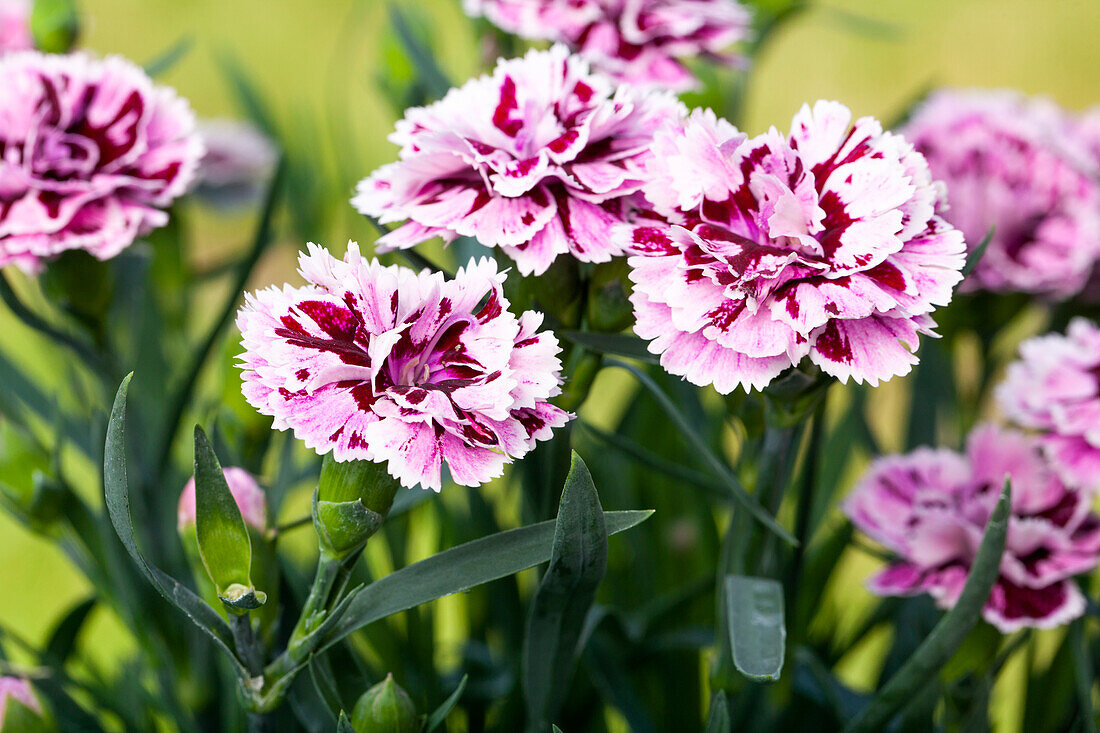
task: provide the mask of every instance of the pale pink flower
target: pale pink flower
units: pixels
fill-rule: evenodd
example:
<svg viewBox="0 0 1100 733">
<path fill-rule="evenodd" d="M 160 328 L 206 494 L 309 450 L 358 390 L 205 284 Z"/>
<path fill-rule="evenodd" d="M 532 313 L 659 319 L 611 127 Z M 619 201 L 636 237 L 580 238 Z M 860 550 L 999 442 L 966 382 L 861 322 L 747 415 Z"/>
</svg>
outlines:
<svg viewBox="0 0 1100 733">
<path fill-rule="evenodd" d="M 30 50 L 34 48 L 34 41 L 30 27 L 30 16 L 32 8 L 31 0 L 0 0 L 0 55 L 16 51 Z"/>
<path fill-rule="evenodd" d="M 972 432 L 965 456 L 943 449 L 922 448 L 904 456 L 890 456 L 877 459 L 843 506 L 854 525 L 898 556 L 868 582 L 873 594 L 909 596 L 928 592 L 943 609 L 953 607 L 962 590 L 988 520 L 1008 475 L 1011 479 L 1012 497 L 1008 534 L 999 576 L 983 609 L 983 618 L 1006 634 L 1024 627 L 1051 628 L 1081 617 L 1087 603 L 1072 577 L 1093 570 L 1100 559 L 1100 517 L 1090 511 L 1091 495 L 1066 487 L 1044 461 L 1037 442 L 1030 436 L 985 425 Z"/>
<path fill-rule="evenodd" d="M 232 495 L 246 524 L 261 532 L 267 529 L 267 508 L 266 495 L 251 473 L 240 467 L 223 467 L 223 473 Z M 182 530 L 196 522 L 196 486 L 194 476 L 187 482 L 179 498 L 177 514 L 177 527 Z"/>
<path fill-rule="evenodd" d="M 22 678 L 9 676 L 0 676 L 0 729 L 2 729 L 10 700 L 14 700 L 40 715 L 42 714 L 42 708 L 34 694 L 28 681 Z"/>
<path fill-rule="evenodd" d="M 524 275 L 543 273 L 559 254 L 569 254 L 584 262 L 604 262 L 621 253 L 607 235 L 613 224 L 621 220 L 626 199 L 643 185 L 642 161 L 648 156 L 654 127 L 678 114 L 680 106 L 671 96 L 620 88 L 614 91 L 607 78 L 589 73 L 587 65 L 558 45 L 548 51 L 532 51 L 522 58 L 500 62 L 492 75 L 472 80 L 429 107 L 409 109 L 390 140 L 401 146 L 400 161 L 380 168 L 359 184 L 353 206 L 385 223 L 408 219 L 406 224 L 377 240 L 379 252 L 411 247 L 439 235 L 448 243 L 458 236 L 472 236 L 486 246 L 503 248 Z"/>
<path fill-rule="evenodd" d="M 157 87 L 139 67 L 116 56 L 99 61 L 83 54 L 60 56 L 25 51 L 0 58 L 0 267 L 13 262 L 32 272 L 67 249 L 83 249 L 100 259 L 112 258 L 142 235 L 168 222 L 167 208 L 188 186 L 202 153 L 202 143 L 195 133 L 194 118 L 188 104 L 169 88 Z"/>
<path fill-rule="evenodd" d="M 788 137 L 773 129 L 752 139 L 709 111 L 696 111 L 682 123 L 657 133 L 645 193 L 654 208 L 615 234 L 629 250 L 637 335 L 646 339 L 666 370 L 726 394 L 737 387 L 762 389 L 779 374 L 807 357 L 829 375 L 873 384 L 908 372 L 917 361 L 918 334 L 932 334 L 931 311 L 949 302 L 964 262 L 962 235 L 936 215 L 938 191 L 923 159 L 902 137 L 885 132 L 873 118 L 861 118 L 851 127 L 852 113 L 840 103 L 820 101 L 796 114 Z"/>
<path fill-rule="evenodd" d="M 729 52 L 731 46 L 747 39 L 750 34 L 751 14 L 743 5 L 733 0 L 464 0 L 468 14 L 485 17 L 502 29 L 528 39 L 559 41 L 589 59 L 595 68 L 622 83 L 666 88 L 679 92 L 698 87 L 697 80 L 683 64 L 683 60 L 701 56 L 729 65 L 741 65 L 743 58 Z"/>
<path fill-rule="evenodd" d="M 501 290 L 505 275 L 487 258 L 459 270 L 453 279 L 361 258 L 358 246 L 352 242 L 342 262 L 313 243 L 299 261 L 306 287 L 274 287 L 249 295 L 236 321 L 243 335 L 244 395 L 259 412 L 273 416 L 276 429 L 290 429 L 309 447 L 342 461 L 361 459 L 388 463 L 388 471 L 405 486 L 441 487 L 441 465 L 445 461 L 456 484 L 474 486 L 501 475 L 504 465 L 523 455 L 573 417 L 547 401 L 560 392 L 559 344 L 551 332 L 539 331 L 544 316 L 530 310 L 515 318 Z"/>
<path fill-rule="evenodd" d="M 1024 292 L 1059 299 L 1070 298 L 1083 288 L 1100 254 L 1100 179 L 1079 136 L 1073 133 L 1073 119 L 1047 98 L 1028 98 L 1014 91 L 946 90 L 932 95 L 917 111 L 902 131 L 926 157 L 934 176 L 946 182 L 949 207 L 945 217 L 963 231 L 971 248 L 982 241 L 991 227 L 995 230 L 986 252 L 963 287 L 1004 292 Z"/>
<path fill-rule="evenodd" d="M 201 196 L 215 205 L 230 207 L 248 204 L 258 199 L 264 186 L 272 175 L 278 156 L 275 146 L 269 138 L 248 122 L 225 119 L 209 119 L 198 122 L 198 130 L 204 144 L 205 152 L 197 172 L 196 195 Z"/>
<path fill-rule="evenodd" d="M 1020 360 L 1008 365 L 1005 378 L 996 391 L 997 401 L 1005 417 L 1021 427 L 1037 431 L 1049 459 L 1064 481 L 1079 489 L 1100 490 L 1100 328 L 1083 317 L 1071 321 L 1066 335 L 1050 334 L 1030 339 L 1020 346 Z"/>
</svg>

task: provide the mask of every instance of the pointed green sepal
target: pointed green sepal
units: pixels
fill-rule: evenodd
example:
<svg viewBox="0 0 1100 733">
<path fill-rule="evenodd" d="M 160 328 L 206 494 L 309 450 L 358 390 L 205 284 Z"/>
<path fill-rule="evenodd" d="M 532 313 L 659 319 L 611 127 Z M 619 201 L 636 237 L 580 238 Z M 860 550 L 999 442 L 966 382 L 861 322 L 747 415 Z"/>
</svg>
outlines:
<svg viewBox="0 0 1100 733">
<path fill-rule="evenodd" d="M 202 427 L 196 426 L 195 433 L 196 531 L 199 554 L 221 600 L 231 612 L 239 613 L 260 607 L 266 600 L 266 594 L 254 588 L 251 579 L 251 540 L 239 508 L 227 484 L 221 466 Z"/>
</svg>

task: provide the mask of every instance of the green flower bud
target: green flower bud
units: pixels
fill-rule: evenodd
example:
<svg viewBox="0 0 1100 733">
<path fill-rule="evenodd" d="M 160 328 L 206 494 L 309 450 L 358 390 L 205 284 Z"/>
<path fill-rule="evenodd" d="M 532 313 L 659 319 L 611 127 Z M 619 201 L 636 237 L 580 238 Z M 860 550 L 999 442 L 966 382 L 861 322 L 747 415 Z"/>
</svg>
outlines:
<svg viewBox="0 0 1100 733">
<path fill-rule="evenodd" d="M 30 19 L 31 30 L 36 48 L 45 52 L 63 54 L 72 50 L 80 33 L 80 21 L 74 0 L 35 0 Z"/>
<path fill-rule="evenodd" d="M 398 480 L 389 475 L 384 464 L 360 460 L 338 462 L 329 453 L 324 459 L 314 505 L 314 522 L 323 550 L 335 558 L 343 558 L 360 549 L 381 526 L 392 505 L 399 486 Z"/>
<path fill-rule="evenodd" d="M 409 695 L 394 682 L 392 674 L 388 674 L 384 681 L 373 686 L 362 695 L 355 706 L 352 717 L 352 725 L 357 733 L 417 733 L 421 730 L 422 722 Z"/>
</svg>

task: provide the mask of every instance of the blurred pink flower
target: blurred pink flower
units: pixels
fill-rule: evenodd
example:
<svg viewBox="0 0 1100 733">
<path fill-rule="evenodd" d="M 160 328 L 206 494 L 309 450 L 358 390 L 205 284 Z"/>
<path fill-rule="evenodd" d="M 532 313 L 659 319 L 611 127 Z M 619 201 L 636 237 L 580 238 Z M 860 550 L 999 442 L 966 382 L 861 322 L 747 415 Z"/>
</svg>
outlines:
<svg viewBox="0 0 1100 733">
<path fill-rule="evenodd" d="M 820 101 L 796 114 L 788 137 L 773 129 L 751 139 L 708 111 L 696 111 L 682 123 L 657 133 L 644 192 L 654 209 L 615 233 L 629 250 L 637 335 L 647 340 L 666 370 L 700 386 L 710 384 L 724 394 L 739 386 L 758 389 L 807 356 L 830 376 L 874 384 L 909 371 L 917 361 L 918 334 L 932 334 L 931 311 L 949 302 L 964 261 L 962 235 L 935 214 L 939 194 L 922 157 L 900 136 L 884 132 L 873 118 L 861 118 L 851 127 L 851 112 L 840 103 Z"/>
<path fill-rule="evenodd" d="M 1100 328 L 1083 317 L 1071 321 L 1066 335 L 1048 334 L 1025 341 L 1020 348 L 1020 359 L 1007 367 L 1005 379 L 996 390 L 998 404 L 1007 418 L 1021 427 L 1037 431 L 1050 461 L 1065 482 L 1079 489 L 1100 490 Z"/>
<path fill-rule="evenodd" d="M 1037 441 L 1023 434 L 986 425 L 972 432 L 965 456 L 943 449 L 920 448 L 910 454 L 877 459 L 843 506 L 853 524 L 899 557 L 869 581 L 869 590 L 879 595 L 915 595 L 928 592 L 943 609 L 953 606 L 962 590 L 983 533 L 1007 475 L 1012 481 L 1012 510 L 1000 575 L 982 612 L 985 619 L 1005 634 L 1025 627 L 1048 628 L 1067 623 L 1085 612 L 1085 599 L 1071 577 L 1093 570 L 1100 559 L 1100 517 L 1090 511 L 1091 495 L 1066 487 L 1043 459 Z"/>
<path fill-rule="evenodd" d="M 902 131 L 927 158 L 934 176 L 946 182 L 949 207 L 944 216 L 962 231 L 972 247 L 983 240 L 991 226 L 994 235 L 985 253 L 963 288 L 1038 294 L 1057 299 L 1067 299 L 1082 289 L 1100 255 L 1100 179 L 1071 117 L 1047 98 L 1028 98 L 1014 91 L 946 90 L 932 95 L 917 111 Z"/>
<path fill-rule="evenodd" d="M 224 467 L 223 471 L 226 481 L 246 524 L 262 532 L 267 529 L 267 511 L 266 494 L 247 470 L 237 467 Z M 179 498 L 177 517 L 179 530 L 195 523 L 196 515 L 196 486 L 194 476 L 187 482 Z"/>
<path fill-rule="evenodd" d="M 198 130 L 206 150 L 197 172 L 196 193 L 218 206 L 237 206 L 252 203 L 260 196 L 263 187 L 272 174 L 278 157 L 275 146 L 269 138 L 252 125 L 242 121 L 223 119 L 209 119 L 198 122 Z"/>
<path fill-rule="evenodd" d="M 31 0 L 0 0 L 0 55 L 11 52 L 30 50 L 34 48 L 34 41 L 30 28 L 30 16 L 32 8 Z"/>
<path fill-rule="evenodd" d="M 548 51 L 532 51 L 523 58 L 499 62 L 494 74 L 473 80 L 428 107 L 409 109 L 390 140 L 401 146 L 400 161 L 384 166 L 360 183 L 353 204 L 358 210 L 388 223 L 408 219 L 406 224 L 377 240 L 379 251 L 407 248 L 440 235 L 447 243 L 457 236 L 472 236 L 486 246 L 503 248 L 524 275 L 543 273 L 559 254 L 571 254 L 583 262 L 605 262 L 621 252 L 607 237 L 611 226 L 622 219 L 624 199 L 642 186 L 641 164 L 649 152 L 654 127 L 679 113 L 680 106 L 670 95 L 641 93 L 624 88 L 614 91 L 606 78 L 589 73 L 587 65 L 558 45 Z"/>
<path fill-rule="evenodd" d="M 0 729 L 3 728 L 8 706 L 10 700 L 15 700 L 41 716 L 43 709 L 35 696 L 29 683 L 26 679 L 8 676 L 0 676 Z"/>
<path fill-rule="evenodd" d="M 363 259 L 355 242 L 341 261 L 313 243 L 300 259 L 300 272 L 308 284 L 304 287 L 274 287 L 249 295 L 237 319 L 245 350 L 242 359 L 245 398 L 261 413 L 273 416 L 276 429 L 291 429 L 309 447 L 342 461 L 361 459 L 388 463 L 388 471 L 404 485 L 441 489 L 441 462 L 445 460 L 456 483 L 473 487 L 500 475 L 505 464 L 523 455 L 572 417 L 547 401 L 560 392 L 558 344 L 552 333 L 539 331 L 543 317 L 534 311 L 512 316 L 502 290 L 504 274 L 487 258 L 459 270 L 453 279 Z"/>
<path fill-rule="evenodd" d="M 165 210 L 188 186 L 202 153 L 202 142 L 195 133 L 194 118 L 188 104 L 171 89 L 155 86 L 140 68 L 118 57 L 97 60 L 82 54 L 63 56 L 24 52 L 0 58 L 0 266 L 14 262 L 30 272 L 39 270 L 43 262 L 69 249 L 84 249 L 100 259 L 112 258 L 137 238 L 168 221 Z"/>
<path fill-rule="evenodd" d="M 679 92 L 698 87 L 697 80 L 680 61 L 700 55 L 732 66 L 743 62 L 740 56 L 728 53 L 731 46 L 747 39 L 750 34 L 751 13 L 736 0 L 464 0 L 468 14 L 485 17 L 502 29 L 528 39 L 559 41 L 589 59 L 597 70 L 622 83 L 665 88 Z"/>
</svg>

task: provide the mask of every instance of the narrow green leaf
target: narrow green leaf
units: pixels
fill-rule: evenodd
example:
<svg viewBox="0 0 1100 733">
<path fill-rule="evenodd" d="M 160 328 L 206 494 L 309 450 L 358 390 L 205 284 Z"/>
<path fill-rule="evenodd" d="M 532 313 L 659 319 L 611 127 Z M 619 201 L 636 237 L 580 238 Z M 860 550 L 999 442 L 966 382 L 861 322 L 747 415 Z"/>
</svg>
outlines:
<svg viewBox="0 0 1100 733">
<path fill-rule="evenodd" d="M 603 354 L 623 357 L 654 364 L 660 363 L 658 355 L 649 352 L 647 342 L 639 337 L 625 334 L 584 332 L 578 331 L 562 331 L 558 334 L 573 343 Z"/>
<path fill-rule="evenodd" d="M 221 598 L 235 606 L 237 598 L 230 598 L 230 594 L 239 590 L 242 596 L 253 589 L 251 579 L 251 543 L 249 533 L 237 504 L 230 490 L 217 457 L 204 431 L 197 424 L 194 431 L 194 471 L 196 491 L 196 532 L 200 557 Z"/>
<path fill-rule="evenodd" d="M 451 711 L 457 704 L 466 688 L 468 676 L 464 674 L 456 688 L 448 698 L 434 711 L 428 717 L 425 724 L 424 733 L 431 733 L 442 725 Z"/>
<path fill-rule="evenodd" d="M 327 648 L 361 627 L 404 610 L 531 568 L 550 559 L 556 522 L 548 521 L 503 532 L 460 545 L 408 566 L 374 582 L 358 593 L 321 649 Z M 608 536 L 632 528 L 652 515 L 652 511 L 616 511 L 603 513 Z"/>
<path fill-rule="evenodd" d="M 775 681 L 779 679 L 784 662 L 786 633 L 784 618 L 784 602 L 782 585 L 776 580 L 733 575 L 725 579 L 725 590 L 727 597 L 726 612 L 728 617 L 729 639 L 736 668 L 748 678 L 760 681 Z"/>
<path fill-rule="evenodd" d="M 1011 482 L 1007 479 L 995 509 L 989 520 L 965 585 L 955 605 L 936 625 L 928 636 L 902 666 L 884 685 L 868 706 L 845 729 L 846 733 L 858 733 L 883 730 L 892 717 L 921 692 L 947 662 L 980 618 L 982 609 L 998 576 L 1007 533 L 1011 501 Z"/>
<path fill-rule="evenodd" d="M 712 693 L 706 725 L 705 733 L 729 733 L 732 729 L 732 727 L 726 694 L 723 690 L 719 690 Z"/>
<path fill-rule="evenodd" d="M 694 430 L 675 405 L 650 376 L 636 366 L 615 360 L 608 360 L 607 365 L 621 368 L 629 372 L 647 389 L 670 418 L 677 429 L 688 441 L 710 468 L 713 473 L 724 482 L 729 491 L 731 498 L 739 504 L 756 519 L 778 536 L 793 546 L 799 545 L 797 539 L 787 530 L 779 524 L 739 482 L 722 460 L 717 457 L 703 438 Z"/>
<path fill-rule="evenodd" d="M 337 727 L 337 733 L 357 733 L 352 726 L 345 712 L 341 709 L 339 716 Z"/>
<path fill-rule="evenodd" d="M 257 126 L 260 131 L 273 140 L 280 139 L 279 130 L 269 106 L 236 57 L 227 51 L 218 55 L 218 64 L 229 83 L 236 98 L 237 103 L 249 120 Z"/>
<path fill-rule="evenodd" d="M 42 654 L 43 660 L 53 666 L 62 667 L 70 656 L 85 622 L 98 601 L 97 596 L 92 596 L 72 607 L 58 623 L 51 633 Z"/>
<path fill-rule="evenodd" d="M 396 5 L 391 3 L 389 7 L 390 20 L 408 59 L 415 67 L 419 80 L 432 98 L 440 98 L 451 88 L 451 84 L 436 62 L 430 48 L 422 42 Z"/>
<path fill-rule="evenodd" d="M 984 255 L 994 235 L 995 228 L 991 226 L 984 238 L 981 241 L 967 256 L 962 272 L 963 277 L 970 275 Z"/>
<path fill-rule="evenodd" d="M 559 506 L 550 563 L 532 600 L 523 655 L 525 697 L 530 722 L 551 719 L 557 714 L 566 693 L 573 670 L 582 629 L 607 565 L 607 535 L 602 509 L 590 474 L 582 459 L 574 452 Z"/>
<path fill-rule="evenodd" d="M 172 45 L 145 63 L 143 67 L 145 71 L 150 77 L 155 78 L 162 75 L 170 70 L 186 56 L 194 46 L 194 38 L 190 36 L 183 36 Z"/>
<path fill-rule="evenodd" d="M 80 21 L 75 2 L 71 0 L 35 0 L 30 19 L 30 27 L 36 48 L 47 53 L 64 54 L 72 49 L 80 33 Z"/>
<path fill-rule="evenodd" d="M 1086 733 L 1096 733 L 1097 729 L 1095 713 L 1092 702 L 1092 690 L 1095 677 L 1091 659 L 1086 651 L 1087 647 L 1084 631 L 1084 619 L 1080 618 L 1071 623 L 1069 632 L 1074 672 L 1074 676 L 1079 708 L 1079 718 L 1082 722 L 1082 730 Z"/>
<path fill-rule="evenodd" d="M 233 650 L 232 633 L 226 621 L 211 607 L 192 591 L 148 562 L 138 548 L 130 513 L 125 441 L 125 419 L 128 391 L 133 373 L 124 378 L 118 390 L 111 411 L 107 429 L 104 454 L 104 479 L 105 501 L 112 525 L 127 552 L 142 574 L 166 600 L 186 615 L 216 643 L 231 659 L 239 675 L 243 678 L 249 677 Z"/>
</svg>

